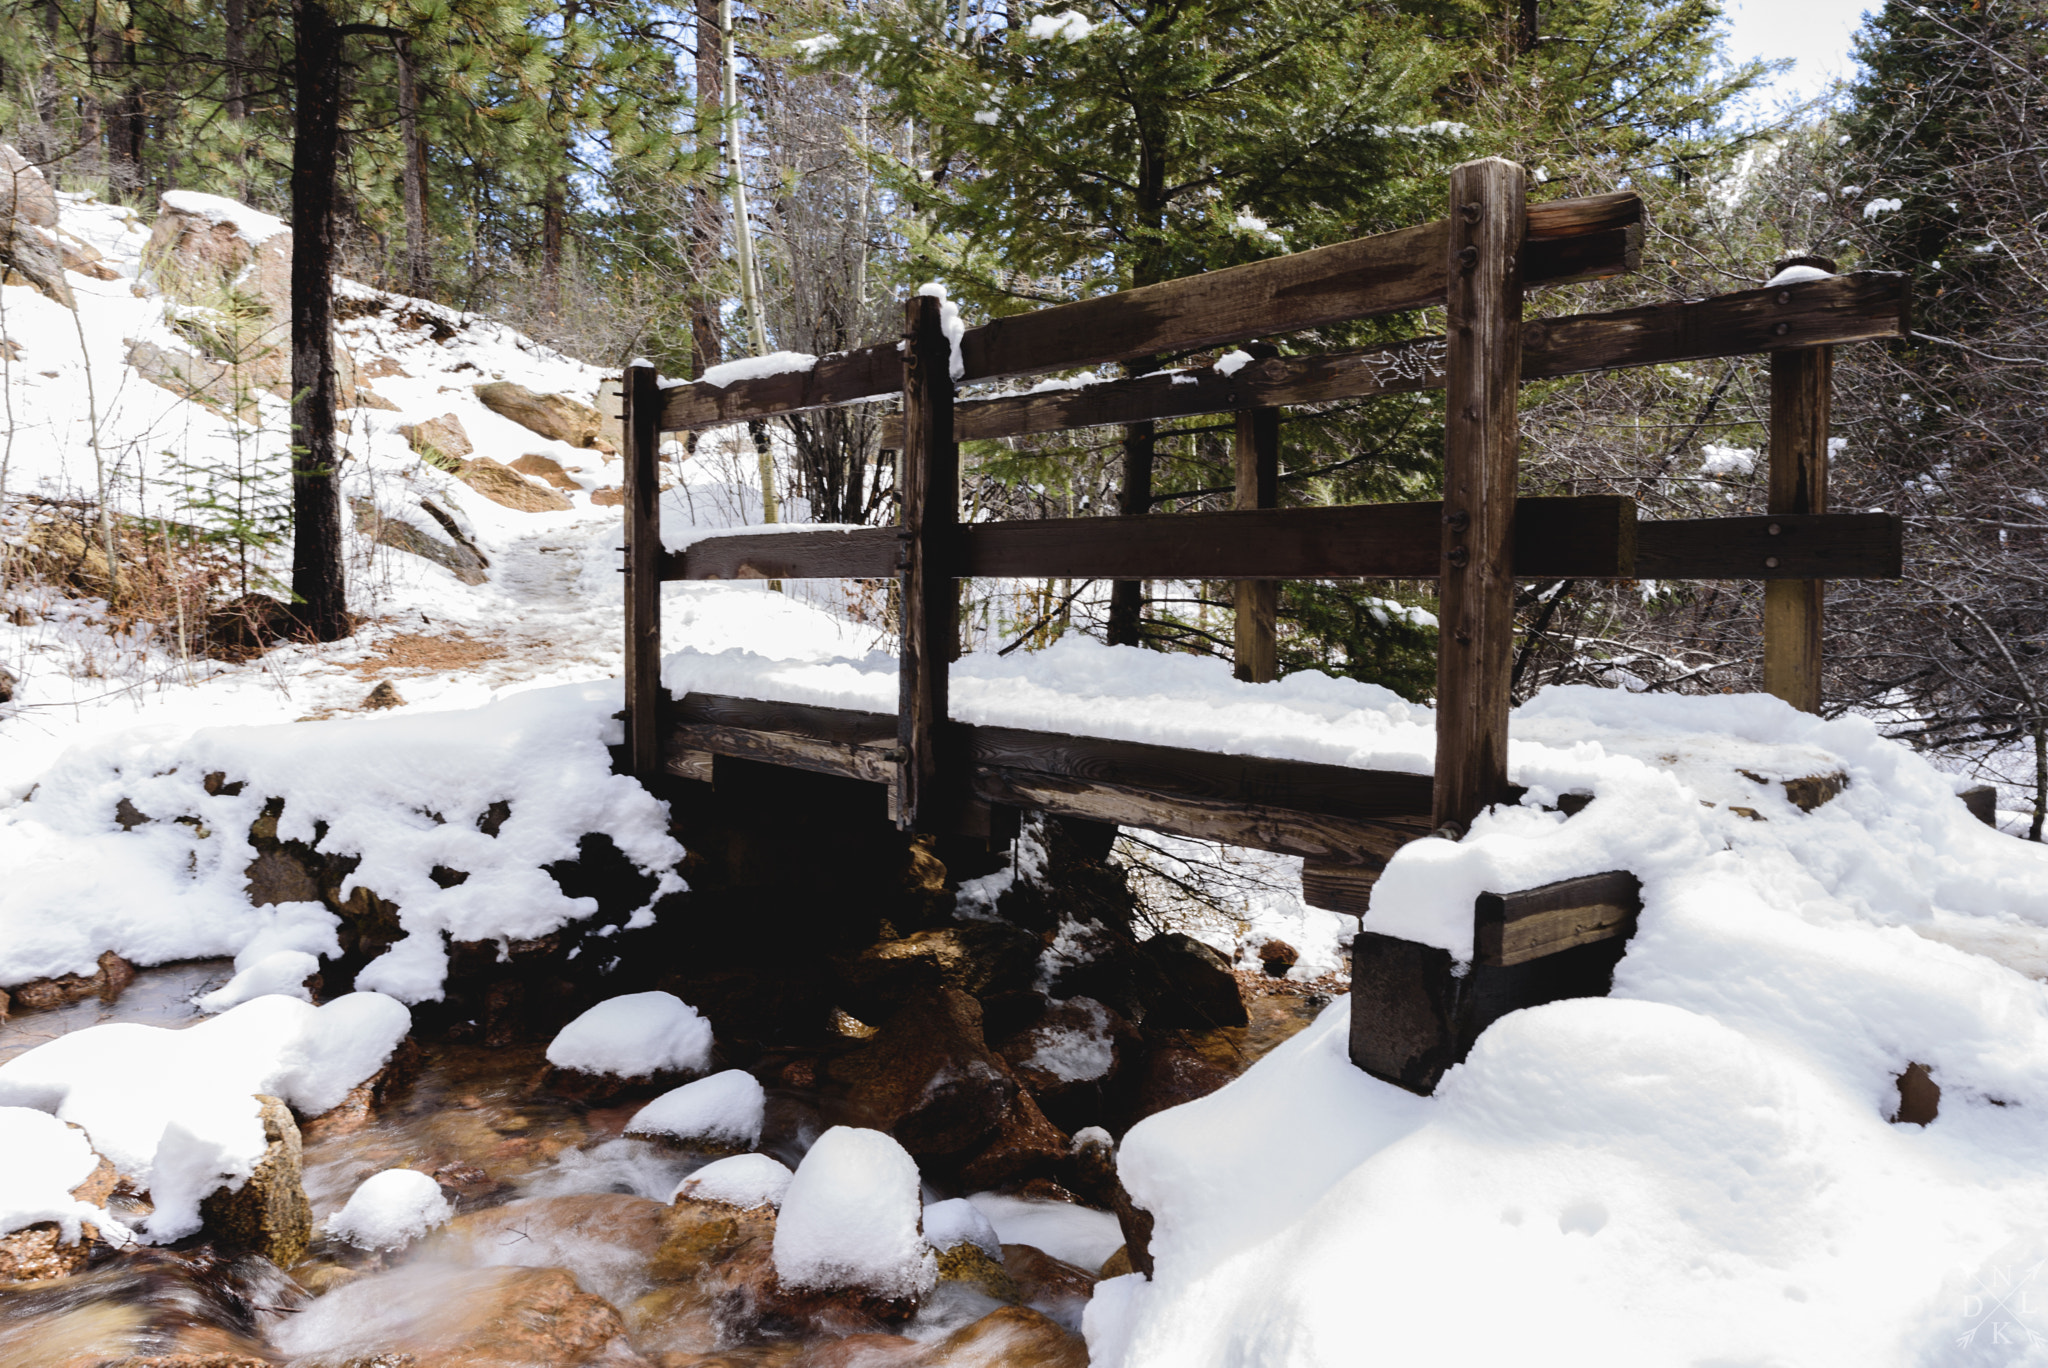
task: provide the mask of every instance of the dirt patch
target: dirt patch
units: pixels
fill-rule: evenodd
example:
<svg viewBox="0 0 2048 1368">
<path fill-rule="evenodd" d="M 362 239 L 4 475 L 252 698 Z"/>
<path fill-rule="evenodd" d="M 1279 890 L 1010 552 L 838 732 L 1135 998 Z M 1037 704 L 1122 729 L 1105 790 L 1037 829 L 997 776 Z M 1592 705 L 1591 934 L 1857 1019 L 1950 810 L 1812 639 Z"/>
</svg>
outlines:
<svg viewBox="0 0 2048 1368">
<path fill-rule="evenodd" d="M 374 646 L 370 657 L 348 668 L 366 678 L 394 670 L 419 671 L 448 671 L 461 669 L 506 656 L 503 645 L 493 640 L 472 638 L 458 630 L 442 636 L 400 634 L 385 638 Z"/>
</svg>

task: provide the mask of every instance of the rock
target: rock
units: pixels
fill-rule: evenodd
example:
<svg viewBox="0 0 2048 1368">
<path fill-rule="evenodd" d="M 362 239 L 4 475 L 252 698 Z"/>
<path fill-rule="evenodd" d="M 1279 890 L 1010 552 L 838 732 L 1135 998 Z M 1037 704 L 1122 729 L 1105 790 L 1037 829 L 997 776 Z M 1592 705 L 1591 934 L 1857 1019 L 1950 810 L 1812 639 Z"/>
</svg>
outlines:
<svg viewBox="0 0 2048 1368">
<path fill-rule="evenodd" d="M 960 1243 L 937 1253 L 940 1282 L 961 1282 L 995 1299 L 1015 1304 L 1025 1299 L 1016 1280 L 1004 1265 L 974 1243 Z"/>
<path fill-rule="evenodd" d="M 1112 1278 L 1129 1274 L 1134 1271 L 1128 1245 L 1121 1245 L 1104 1262 L 1097 1273 L 1098 1281 L 1105 1281 Z"/>
<path fill-rule="evenodd" d="M 290 395 L 291 233 L 284 230 L 269 231 L 268 217 L 223 200 L 207 200 L 211 213 L 179 208 L 166 199 L 143 251 L 144 271 L 174 304 L 188 306 L 190 313 L 171 308 L 167 318 L 199 355 L 193 359 L 140 342 L 130 353 L 130 364 L 167 388 L 246 415 L 257 389 Z M 242 303 L 233 327 L 223 328 L 224 304 L 231 294 Z M 335 346 L 338 372 L 346 349 Z"/>
<path fill-rule="evenodd" d="M 258 1095 L 267 1145 L 265 1156 L 238 1190 L 217 1190 L 201 1202 L 202 1228 L 216 1241 L 260 1254 L 282 1268 L 297 1263 L 304 1255 L 311 1236 L 312 1213 L 303 1185 L 301 1136 L 290 1109 L 278 1098 Z"/>
<path fill-rule="evenodd" d="M 16 676 L 0 667 L 0 704 L 4 704 L 12 701 L 18 684 Z"/>
<path fill-rule="evenodd" d="M 195 401 L 252 422 L 260 415 L 255 395 L 260 387 L 245 375 L 238 375 L 235 366 L 193 350 L 166 348 L 146 339 L 131 343 L 125 359 L 143 378 L 184 399 Z"/>
<path fill-rule="evenodd" d="M 14 145 L 0 143 L 0 219 L 17 219 L 31 226 L 52 230 L 58 229 L 58 208 L 54 190 L 39 168 L 28 162 Z"/>
<path fill-rule="evenodd" d="M 1094 1274 L 1058 1259 L 1033 1246 L 1007 1243 L 1003 1248 L 1004 1265 L 1019 1287 L 1021 1302 L 1047 1312 L 1063 1322 L 1078 1323 L 1080 1309 L 1092 1295 L 1096 1279 Z"/>
<path fill-rule="evenodd" d="M 401 1269 L 358 1279 L 334 1290 L 302 1311 L 281 1337 L 287 1345 L 300 1335 L 310 1342 L 346 1342 L 344 1355 L 305 1360 L 351 1366 L 407 1364 L 412 1368 L 508 1368 L 512 1365 L 542 1365 L 559 1368 L 602 1362 L 625 1368 L 645 1363 L 627 1347 L 625 1322 L 619 1311 L 603 1298 L 581 1290 L 575 1276 L 563 1268 L 502 1267 L 457 1271 Z"/>
<path fill-rule="evenodd" d="M 1153 1045 L 1136 1077 L 1135 1085 L 1118 1120 L 1122 1131 L 1145 1117 L 1213 1093 L 1236 1077 L 1235 1071 L 1210 1058 L 1188 1044 L 1170 1040 Z"/>
<path fill-rule="evenodd" d="M 461 583 L 474 586 L 486 582 L 486 565 L 480 554 L 465 546 L 442 541 L 408 522 L 385 516 L 370 499 L 352 498 L 357 530 L 378 544 L 427 559 L 450 571 Z"/>
<path fill-rule="evenodd" d="M 455 472 L 458 478 L 482 495 L 501 505 L 523 512 L 568 511 L 573 506 L 561 494 L 535 484 L 524 476 L 487 457 L 477 457 L 467 461 Z"/>
<path fill-rule="evenodd" d="M 33 1282 L 72 1276 L 88 1266 L 94 1246 L 101 1240 L 100 1231 L 89 1222 L 81 1222 L 79 1241 L 65 1242 L 61 1228 L 55 1221 L 34 1223 L 0 1237 L 0 1284 Z M 74 1199 L 104 1207 L 120 1181 L 111 1163 L 101 1156 L 93 1173 L 69 1192 Z"/>
<path fill-rule="evenodd" d="M 465 458 L 475 450 L 458 416 L 449 413 L 414 424 L 401 425 L 398 430 L 414 450 L 430 463 L 452 472 L 458 472 Z"/>
<path fill-rule="evenodd" d="M 527 475 L 539 477 L 556 488 L 572 492 L 579 492 L 581 488 L 570 476 L 560 463 L 546 456 L 537 454 L 525 454 L 510 464 L 509 469 Z"/>
<path fill-rule="evenodd" d="M 1080 1337 L 1040 1312 L 1024 1307 L 1004 1307 L 954 1332 L 936 1346 L 920 1368 L 1088 1368 L 1087 1347 Z"/>
<path fill-rule="evenodd" d="M 591 491 L 590 500 L 593 506 L 606 507 L 624 506 L 625 498 L 623 489 L 615 486 L 607 486 Z"/>
<path fill-rule="evenodd" d="M 1246 1025 L 1249 1019 L 1237 981 L 1228 960 L 1216 950 L 1188 935 L 1175 932 L 1155 936 L 1141 943 L 1140 950 L 1156 978 L 1147 1001 L 1146 1026 L 1187 1026 L 1199 1029 Z"/>
<path fill-rule="evenodd" d="M 134 979 L 136 972 L 133 966 L 120 956 L 110 951 L 100 954 L 95 972 L 89 975 L 69 974 L 32 981 L 12 988 L 12 1005 L 15 1010 L 47 1011 L 95 996 L 111 1004 Z"/>
<path fill-rule="evenodd" d="M 405 706 L 405 701 L 389 679 L 378 683 L 364 698 L 358 707 L 371 711 Z"/>
<path fill-rule="evenodd" d="M 54 235 L 16 219 L 0 219 L 0 282 L 27 285 L 67 308 L 75 308 L 75 299 L 66 278 Z"/>
<path fill-rule="evenodd" d="M 1276 939 L 1269 939 L 1260 946 L 1257 953 L 1263 969 L 1271 977 L 1284 978 L 1288 972 L 1299 960 L 1299 951 L 1287 942 Z"/>
<path fill-rule="evenodd" d="M 873 944 L 842 965 L 840 976 L 852 991 L 848 1004 L 861 1017 L 879 1020 L 889 1009 L 913 992 L 948 986 L 982 998 L 998 992 L 1028 988 L 1035 978 L 1041 946 L 1037 938 L 1012 926 L 988 923 L 975 923 L 923 931 Z"/>
<path fill-rule="evenodd" d="M 929 1348 L 921 1342 L 897 1335 L 880 1333 L 863 1333 L 808 1346 L 795 1362 L 795 1368 L 922 1368 Z M 712 1363 L 735 1362 L 713 1358 Z M 750 1368 L 754 1361 L 746 1360 Z"/>
<path fill-rule="evenodd" d="M 592 447 L 597 440 L 601 424 L 600 414 L 591 406 L 559 394 L 541 394 L 509 381 L 499 381 L 473 386 L 478 398 L 491 410 L 547 438 L 562 441 L 573 447 Z"/>
<path fill-rule="evenodd" d="M 127 1368 L 150 1368 L 158 1364 L 191 1368 L 265 1368 L 277 1361 L 263 1343 L 262 1321 L 287 1318 L 308 1301 L 306 1294 L 278 1269 L 257 1256 L 228 1257 L 202 1247 L 184 1251 L 141 1248 L 62 1281 L 13 1287 L 0 1294 L 7 1312 L 0 1334 L 0 1360 L 13 1368 L 85 1368 L 119 1364 Z M 26 1330 L 34 1339 L 9 1338 L 9 1330 Z"/>
</svg>

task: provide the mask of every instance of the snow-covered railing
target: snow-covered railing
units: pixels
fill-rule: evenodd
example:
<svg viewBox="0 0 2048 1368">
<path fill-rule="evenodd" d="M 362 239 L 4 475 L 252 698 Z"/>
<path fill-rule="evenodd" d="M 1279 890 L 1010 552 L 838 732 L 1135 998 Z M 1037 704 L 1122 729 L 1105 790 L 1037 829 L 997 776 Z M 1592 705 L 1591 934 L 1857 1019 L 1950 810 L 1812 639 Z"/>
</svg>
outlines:
<svg viewBox="0 0 2048 1368">
<path fill-rule="evenodd" d="M 1746 578 L 1766 581 L 1764 675 L 1769 690 L 1812 712 L 1819 707 L 1821 582 L 1901 573 L 1901 523 L 1889 513 L 1826 513 L 1828 381 L 1831 345 L 1908 334 L 1906 281 L 1799 258 L 1761 290 L 1619 312 L 1522 322 L 1526 289 L 1634 270 L 1642 231 L 1640 200 L 1630 193 L 1525 207 L 1523 169 L 1494 158 L 1454 168 L 1445 221 L 994 321 L 965 332 L 935 296 L 907 300 L 905 340 L 820 359 L 786 358 L 708 383 L 664 385 L 645 365 L 624 377 L 627 516 L 627 754 L 636 774 L 710 779 L 722 755 L 886 784 L 894 817 L 906 829 L 1003 837 L 1024 808 L 1300 854 L 1310 901 L 1363 914 L 1368 891 L 1394 849 L 1424 834 L 1460 837 L 1477 812 L 1516 796 L 1505 776 L 1514 586 L 1518 578 Z M 1240 664 L 1269 679 L 1275 579 L 1412 578 L 1438 581 L 1440 622 L 1435 773 L 1426 777 L 963 725 L 950 717 L 948 681 L 961 577 L 1238 580 Z M 1771 487 L 1765 516 L 1641 523 L 1625 497 L 1517 498 L 1518 389 L 1526 379 L 1761 352 L 1772 354 Z M 894 716 L 699 696 L 668 701 L 659 685 L 659 584 L 665 579 L 892 577 L 901 584 L 900 707 Z M 898 452 L 899 527 L 707 537 L 672 555 L 660 547 L 655 459 L 661 433 L 901 395 L 887 441 Z M 1424 1091 L 1498 1011 L 1604 988 L 1633 924 L 1625 870 L 1594 889 L 1503 894 L 1530 917 L 1514 962 L 1475 962 L 1473 977 L 1386 936 L 1361 935 L 1354 959 L 1354 1060 L 1379 1075 Z M 1238 512 L 960 524 L 958 441 L 1216 412 L 1238 414 Z M 1445 499 L 1422 504 L 1276 509 L 1279 405 L 1440 388 L 1446 391 Z M 1432 305 L 1446 308 L 1447 335 L 1368 352 L 1283 358 L 1254 339 Z M 1252 344 L 1205 368 L 958 403 L 956 386 L 1238 344 Z M 1477 945 L 1514 920 L 1480 900 Z"/>
</svg>

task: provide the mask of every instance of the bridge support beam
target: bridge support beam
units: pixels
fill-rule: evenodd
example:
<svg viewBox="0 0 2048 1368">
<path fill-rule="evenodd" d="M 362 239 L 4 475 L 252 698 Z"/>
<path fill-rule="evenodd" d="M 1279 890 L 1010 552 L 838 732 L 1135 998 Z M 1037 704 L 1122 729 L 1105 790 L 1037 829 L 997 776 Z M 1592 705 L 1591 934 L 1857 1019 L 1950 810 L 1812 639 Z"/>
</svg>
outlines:
<svg viewBox="0 0 2048 1368">
<path fill-rule="evenodd" d="M 1775 514 L 1799 515 L 1826 513 L 1831 392 L 1832 348 L 1826 346 L 1770 353 L 1771 390 L 1768 511 Z M 1805 711 L 1818 714 L 1822 700 L 1822 647 L 1824 580 L 1816 579 L 1768 579 L 1764 586 L 1764 690 Z"/>
<path fill-rule="evenodd" d="M 624 381 L 623 451 L 625 592 L 624 686 L 627 760 L 631 774 L 645 782 L 661 772 L 660 589 L 663 566 L 659 505 L 658 454 L 662 397 L 654 367 L 638 363 L 626 369 Z"/>
<path fill-rule="evenodd" d="M 951 373 L 951 345 L 942 328 L 940 298 L 919 294 L 906 302 L 903 439 L 898 475 L 902 514 L 901 624 L 898 781 L 895 786 L 895 815 L 899 828 L 923 832 L 948 830 L 950 810 L 964 798 L 961 767 L 947 752 L 949 709 L 948 666 L 958 651 L 957 596 L 951 559 L 958 539 L 959 453 L 953 434 L 954 384 Z"/>
</svg>

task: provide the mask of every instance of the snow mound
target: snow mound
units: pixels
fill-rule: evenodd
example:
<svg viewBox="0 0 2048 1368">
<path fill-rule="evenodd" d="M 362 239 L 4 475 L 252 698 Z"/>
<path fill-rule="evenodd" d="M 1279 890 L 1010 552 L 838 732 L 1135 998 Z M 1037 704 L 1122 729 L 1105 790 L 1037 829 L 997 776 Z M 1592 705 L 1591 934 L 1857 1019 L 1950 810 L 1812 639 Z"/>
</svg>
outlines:
<svg viewBox="0 0 2048 1368">
<path fill-rule="evenodd" d="M 712 1027 L 688 1004 L 668 992 L 652 991 L 614 997 L 594 1006 L 563 1027 L 546 1050 L 547 1061 L 556 1067 L 590 1073 L 642 1078 L 668 1072 L 702 1072 L 711 1065 Z"/>
<path fill-rule="evenodd" d="M 763 356 L 742 358 L 707 368 L 697 382 L 722 389 L 740 381 L 771 377 L 784 374 L 808 372 L 814 369 L 817 361 L 816 355 L 787 351 L 777 351 Z"/>
<path fill-rule="evenodd" d="M 199 1230 L 198 1202 L 220 1186 L 239 1187 L 267 1148 L 257 1095 L 277 1096 L 303 1116 L 316 1116 L 340 1103 L 350 1089 L 377 1073 L 411 1025 L 405 1006 L 379 994 L 358 991 L 318 1007 L 280 994 L 256 998 L 186 1030 L 172 1030 L 127 1022 L 99 1025 L 61 1036 L 0 1065 L 0 1107 L 31 1107 L 82 1127 L 92 1147 L 149 1192 L 156 1208 L 145 1227 L 153 1240 L 167 1243 Z"/>
<path fill-rule="evenodd" d="M 945 1251 L 962 1244 L 973 1244 L 998 1261 L 1003 1257 L 1000 1237 L 986 1216 L 969 1199 L 959 1198 L 928 1204 L 923 1210 L 923 1231 L 926 1240 L 934 1250 Z"/>
<path fill-rule="evenodd" d="M 767 1206 L 780 1207 L 793 1177 L 791 1171 L 778 1161 L 764 1154 L 742 1154 L 718 1160 L 695 1171 L 676 1188 L 670 1199 L 671 1203 L 684 1199 L 720 1203 L 746 1210 Z"/>
<path fill-rule="evenodd" d="M 1003 1243 L 1032 1245 L 1061 1260 L 1092 1272 L 1125 1243 L 1117 1218 L 1111 1213 L 1058 1201 L 1045 1201 L 989 1192 L 974 1194 L 968 1199 L 989 1222 Z"/>
<path fill-rule="evenodd" d="M 785 1193 L 774 1237 L 773 1258 L 778 1280 L 795 1289 L 853 1288 L 890 1298 L 920 1299 L 937 1284 L 936 1258 L 920 1231 L 920 1180 L 915 1162 L 896 1140 L 876 1130 L 838 1126 L 826 1131 L 805 1155 Z"/>
<path fill-rule="evenodd" d="M 663 1094 L 637 1112 L 627 1125 L 626 1134 L 663 1137 L 686 1143 L 702 1143 L 750 1150 L 759 1140 L 765 1110 L 765 1092 L 761 1084 L 745 1070 L 732 1069 L 698 1079 Z"/>
<path fill-rule="evenodd" d="M 305 980 L 320 970 L 319 958 L 313 954 L 299 950 L 281 950 L 266 955 L 238 972 L 221 988 L 195 999 L 195 1005 L 206 1013 L 218 1013 L 260 996 L 280 994 L 311 1002 L 312 994 L 305 986 Z"/>
<path fill-rule="evenodd" d="M 102 1209 L 73 1197 L 71 1191 L 94 1173 L 100 1161 L 82 1131 L 42 1111 L 16 1106 L 0 1106 L 0 1182 L 0 1237 L 39 1222 L 56 1222 L 66 1243 L 82 1239 L 81 1222 L 90 1221 L 116 1243 L 126 1236 L 125 1228 Z"/>
<path fill-rule="evenodd" d="M 390 1169 L 374 1174 L 357 1187 L 341 1210 L 328 1220 L 326 1228 L 328 1235 L 367 1250 L 396 1250 L 451 1219 L 455 1207 L 443 1197 L 440 1186 L 430 1175 L 410 1169 Z"/>
</svg>

